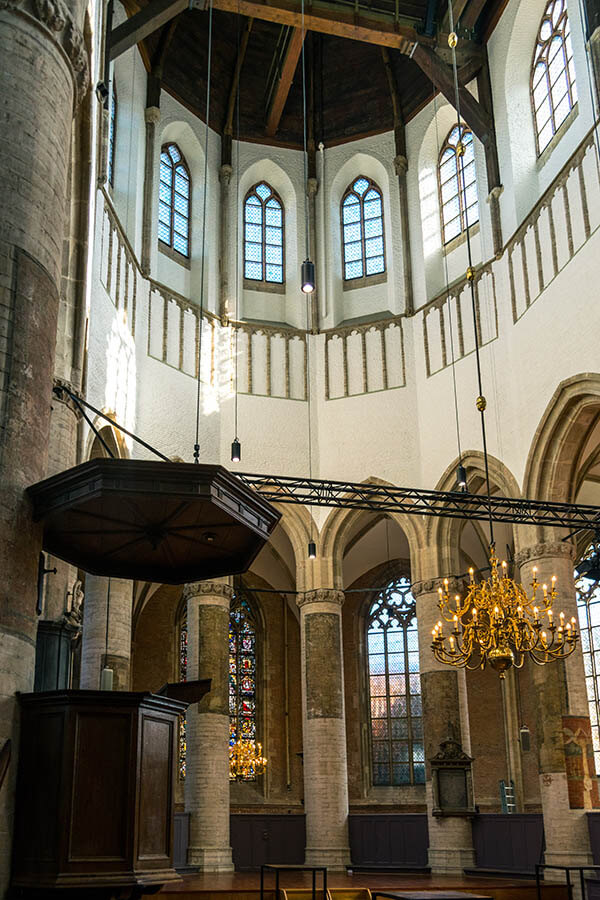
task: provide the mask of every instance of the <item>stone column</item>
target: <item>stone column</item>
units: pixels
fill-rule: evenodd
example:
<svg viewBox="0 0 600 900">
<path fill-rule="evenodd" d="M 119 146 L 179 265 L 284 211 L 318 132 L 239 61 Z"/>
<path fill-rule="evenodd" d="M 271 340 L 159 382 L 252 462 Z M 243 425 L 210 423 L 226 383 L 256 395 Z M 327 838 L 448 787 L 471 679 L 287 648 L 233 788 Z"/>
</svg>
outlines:
<svg viewBox="0 0 600 900">
<path fill-rule="evenodd" d="M 129 690 L 130 682 L 131 628 L 133 585 L 132 581 L 114 578 L 107 578 L 88 575 L 86 578 L 83 617 L 80 689 L 99 690 L 102 668 L 107 667 L 113 669 L 113 690 Z"/>
<path fill-rule="evenodd" d="M 585 808 L 570 808 L 564 743 L 565 731 L 575 724 L 566 717 L 576 717 L 590 722 L 581 649 L 579 647 L 567 660 L 551 662 L 543 666 L 528 665 L 536 700 L 539 776 L 546 845 L 545 860 L 547 864 L 568 865 L 589 865 L 592 861 Z M 550 584 L 551 575 L 557 575 L 557 598 L 555 610 L 555 620 L 562 609 L 568 620 L 577 614 L 573 574 L 574 554 L 572 545 L 563 541 L 536 545 L 518 552 L 515 561 L 520 568 L 520 580 L 527 590 L 532 580 L 532 566 L 538 566 L 538 582 Z"/>
<path fill-rule="evenodd" d="M 306 827 L 306 864 L 327 866 L 334 869 L 343 869 L 350 861 L 348 834 L 348 787 L 344 692 L 341 610 L 344 599 L 343 591 L 318 589 L 299 595 L 297 603 L 300 609 L 303 721 L 303 750 Z"/>
<path fill-rule="evenodd" d="M 157 105 L 145 108 L 145 158 L 142 231 L 141 270 L 144 277 L 150 276 L 152 242 L 154 231 L 154 204 L 156 169 L 155 158 L 156 132 L 157 125 L 160 121 L 160 109 Z"/>
<path fill-rule="evenodd" d="M 18 741 L 16 691 L 30 691 L 33 684 L 35 647 L 38 556 L 41 548 L 41 526 L 32 522 L 31 507 L 23 489 L 46 476 L 46 471 L 62 245 L 65 228 L 65 200 L 73 107 L 88 86 L 88 64 L 81 27 L 85 6 L 76 2 L 4 0 L 0 6 L 0 176 L 4 189 L 0 211 L 0 495 L 3 499 L 0 526 L 0 566 L 2 573 L 0 600 L 0 746 L 12 741 L 12 759 L 0 795 L 0 894 L 4 896 L 9 877 Z"/>
<path fill-rule="evenodd" d="M 187 602 L 188 640 L 188 680 L 211 678 L 211 692 L 196 705 L 192 705 L 187 712 L 186 810 L 190 813 L 190 835 L 188 851 L 188 864 L 210 872 L 233 871 L 230 840 L 229 725 L 228 692 L 229 664 L 228 644 L 230 605 L 234 591 L 226 581 L 190 583 L 184 587 L 184 598 Z"/>
<path fill-rule="evenodd" d="M 229 299 L 229 268 L 231 256 L 229 252 L 229 226 L 230 182 L 233 169 L 231 163 L 223 163 L 219 169 L 221 215 L 220 220 L 220 294 L 219 313 L 222 320 L 227 320 L 231 314 Z M 235 215 L 239 217 L 240 213 L 236 206 Z"/>
<path fill-rule="evenodd" d="M 405 301 L 405 311 L 407 315 L 412 315 L 414 311 L 412 276 L 412 264 L 410 234 L 409 209 L 407 179 L 408 163 L 404 135 L 402 141 L 404 152 L 398 152 L 393 161 L 395 171 L 398 178 L 402 233 L 402 246 L 403 276 Z M 396 137 L 396 145 L 398 150 L 398 137 Z M 402 133 L 404 133 L 404 126 L 402 125 Z"/>
<path fill-rule="evenodd" d="M 423 711 L 426 770 L 426 791 L 429 839 L 429 865 L 433 874 L 444 873 L 462 875 L 464 868 L 473 867 L 475 863 L 470 820 L 462 817 L 433 817 L 433 796 L 429 760 L 438 753 L 441 741 L 445 739 L 451 730 L 461 743 L 465 752 L 469 752 L 468 719 L 461 709 L 461 682 L 464 678 L 464 673 L 436 661 L 431 649 L 433 627 L 439 619 L 438 592 L 439 580 L 427 580 L 413 586 L 412 591 L 417 601 L 417 616 Z"/>
<path fill-rule="evenodd" d="M 489 193 L 487 199 L 490 209 L 490 217 L 492 229 L 492 238 L 494 254 L 497 260 L 502 256 L 503 250 L 502 230 L 500 204 L 499 200 L 503 190 L 503 186 L 499 185 L 492 188 Z"/>
</svg>

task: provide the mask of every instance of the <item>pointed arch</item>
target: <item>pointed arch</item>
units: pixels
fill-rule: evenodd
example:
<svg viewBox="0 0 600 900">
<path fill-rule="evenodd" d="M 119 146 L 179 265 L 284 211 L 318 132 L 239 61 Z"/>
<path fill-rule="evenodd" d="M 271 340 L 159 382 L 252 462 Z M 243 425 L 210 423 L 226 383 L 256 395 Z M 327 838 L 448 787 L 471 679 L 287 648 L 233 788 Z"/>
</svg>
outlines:
<svg viewBox="0 0 600 900">
<path fill-rule="evenodd" d="M 548 0 L 539 28 L 533 55 L 531 70 L 531 99 L 536 138 L 537 155 L 541 155 L 578 101 L 574 65 L 566 0 Z"/>
</svg>

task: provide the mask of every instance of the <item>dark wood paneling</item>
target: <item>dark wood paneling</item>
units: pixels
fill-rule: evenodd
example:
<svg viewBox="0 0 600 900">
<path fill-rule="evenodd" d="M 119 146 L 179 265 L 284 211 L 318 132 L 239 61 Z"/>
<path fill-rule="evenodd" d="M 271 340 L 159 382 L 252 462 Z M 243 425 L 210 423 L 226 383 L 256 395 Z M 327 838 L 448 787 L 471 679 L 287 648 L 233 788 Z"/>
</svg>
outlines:
<svg viewBox="0 0 600 900">
<path fill-rule="evenodd" d="M 96 714 L 80 713 L 77 717 L 74 760 L 75 764 L 73 802 L 69 857 L 71 861 L 107 858 L 111 860 L 126 860 L 128 854 L 127 839 L 127 814 L 129 795 L 129 767 L 131 732 L 131 714 Z M 89 828 L 89 821 L 94 821 L 94 829 Z"/>
<path fill-rule="evenodd" d="M 473 822 L 473 840 L 477 867 L 482 868 L 525 873 L 534 872 L 536 863 L 543 863 L 544 841 L 543 818 L 541 814 L 516 814 L 512 815 L 494 814 L 476 816 Z"/>
<path fill-rule="evenodd" d="M 428 847 L 428 839 L 427 816 L 415 814 L 375 815 L 350 815 L 349 820 L 349 831 L 352 862 L 357 866 L 382 866 L 416 868 L 427 867 Z"/>
<path fill-rule="evenodd" d="M 187 853 L 189 842 L 189 825 L 190 813 L 175 813 L 174 820 L 173 855 L 173 865 L 176 869 L 186 867 L 187 865 Z"/>
<path fill-rule="evenodd" d="M 242 870 L 257 869 L 264 863 L 281 864 L 300 864 L 304 863 L 305 841 L 305 817 L 298 815 L 232 815 L 230 819 L 231 825 L 231 843 L 235 868 Z"/>
<path fill-rule="evenodd" d="M 173 722 L 144 715 L 142 721 L 139 816 L 138 860 L 159 860 L 163 865 L 168 862 L 171 852 L 171 825 L 169 812 L 171 808 L 171 780 L 170 775 L 173 765 Z"/>
<path fill-rule="evenodd" d="M 600 812 L 593 812 L 591 813 L 587 813 L 587 818 L 593 862 L 596 865 L 600 865 Z"/>
</svg>

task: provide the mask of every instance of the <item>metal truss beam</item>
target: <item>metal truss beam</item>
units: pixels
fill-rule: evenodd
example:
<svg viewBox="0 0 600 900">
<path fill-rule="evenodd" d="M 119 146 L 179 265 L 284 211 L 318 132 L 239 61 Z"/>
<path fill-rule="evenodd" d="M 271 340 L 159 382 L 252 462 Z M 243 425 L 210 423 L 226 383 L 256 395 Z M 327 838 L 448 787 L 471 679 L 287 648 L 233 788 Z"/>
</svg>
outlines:
<svg viewBox="0 0 600 900">
<path fill-rule="evenodd" d="M 260 491 L 261 495 L 272 502 L 364 510 L 380 513 L 398 513 L 412 515 L 443 517 L 484 521 L 491 515 L 494 522 L 528 525 L 551 526 L 574 530 L 596 529 L 600 528 L 600 507 L 596 506 L 494 496 L 488 502 L 487 497 L 470 493 L 424 490 L 383 485 L 242 473 L 235 473 L 246 485 Z"/>
</svg>

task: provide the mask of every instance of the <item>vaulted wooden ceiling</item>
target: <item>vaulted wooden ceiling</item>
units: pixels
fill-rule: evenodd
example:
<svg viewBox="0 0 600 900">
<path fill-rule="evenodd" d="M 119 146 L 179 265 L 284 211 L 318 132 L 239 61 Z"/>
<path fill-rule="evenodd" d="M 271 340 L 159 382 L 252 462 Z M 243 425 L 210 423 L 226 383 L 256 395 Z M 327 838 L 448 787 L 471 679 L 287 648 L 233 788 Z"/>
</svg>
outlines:
<svg viewBox="0 0 600 900">
<path fill-rule="evenodd" d="M 411 43 L 403 41 L 402 34 L 412 32 L 418 41 L 429 47 L 439 46 L 439 55 L 448 62 L 447 34 L 448 30 L 447 0 L 334 0 L 320 3 L 316 14 L 324 17 L 317 26 L 320 30 L 310 30 L 312 5 L 306 4 L 307 37 L 305 47 L 308 104 L 312 112 L 315 141 L 329 145 L 392 129 L 394 122 L 390 88 L 380 44 L 386 43 L 404 121 L 409 120 L 433 95 L 434 89 L 428 76 L 409 54 Z M 240 74 L 239 89 L 239 138 L 300 148 L 303 140 L 303 109 L 300 29 L 296 26 L 301 0 L 214 0 L 210 124 L 222 134 L 227 119 L 235 70 L 250 16 L 252 20 Z M 200 117 L 205 118 L 209 11 L 196 8 L 184 11 L 145 39 L 141 47 L 147 66 L 160 64 L 162 87 Z M 499 18 L 507 0 L 452 0 L 462 45 L 477 53 Z M 382 38 L 362 27 L 370 23 L 385 30 Z M 238 136 L 237 109 L 233 117 L 233 138 Z M 355 39 L 357 35 L 366 35 L 367 40 Z"/>
</svg>

